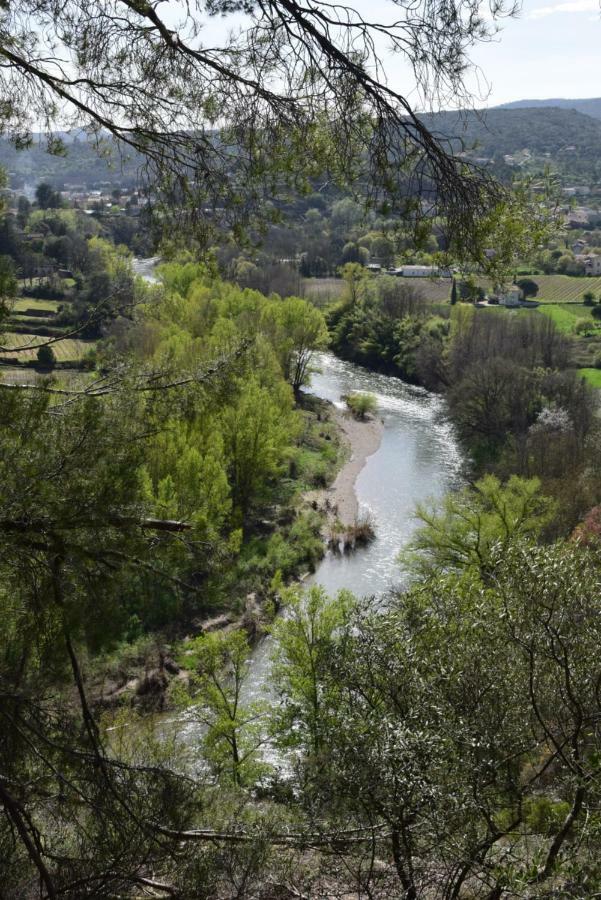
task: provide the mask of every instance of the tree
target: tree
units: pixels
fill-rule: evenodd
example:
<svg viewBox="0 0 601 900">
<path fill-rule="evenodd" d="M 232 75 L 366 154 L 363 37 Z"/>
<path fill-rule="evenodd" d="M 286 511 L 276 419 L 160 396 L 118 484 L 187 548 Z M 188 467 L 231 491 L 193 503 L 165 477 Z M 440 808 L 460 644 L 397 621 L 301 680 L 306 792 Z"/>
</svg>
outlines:
<svg viewBox="0 0 601 900">
<path fill-rule="evenodd" d="M 349 592 L 342 591 L 334 598 L 328 598 L 323 588 L 313 585 L 305 595 L 298 589 L 290 589 L 285 596 L 287 615 L 277 620 L 272 630 L 276 643 L 274 659 L 274 680 L 284 700 L 283 706 L 275 711 L 276 731 L 283 746 L 300 747 L 318 765 L 323 733 L 326 729 L 326 720 L 330 716 L 336 693 L 336 685 L 330 685 L 332 691 L 324 690 L 324 676 L 330 655 L 343 633 L 344 626 L 348 622 L 355 600 Z"/>
<path fill-rule="evenodd" d="M 37 351 L 37 358 L 39 366 L 43 369 L 52 369 L 56 364 L 56 357 L 52 346 L 44 343 Z"/>
<path fill-rule="evenodd" d="M 597 320 L 601 320 L 601 305 L 596 305 L 598 306 L 594 306 L 591 310 L 591 314 L 593 318 Z"/>
<path fill-rule="evenodd" d="M 190 649 L 197 659 L 196 672 L 193 683 L 195 705 L 193 714 L 207 728 L 203 740 L 203 751 L 213 771 L 223 783 L 229 782 L 237 787 L 252 785 L 265 770 L 258 757 L 258 751 L 265 742 L 266 727 L 264 721 L 265 709 L 259 704 L 243 704 L 243 689 L 247 680 L 250 649 L 247 637 L 243 631 L 201 635 Z"/>
<path fill-rule="evenodd" d="M 261 386 L 257 379 L 251 376 L 239 388 L 237 399 L 223 411 L 222 420 L 225 453 L 229 468 L 233 503 L 242 522 L 246 519 L 253 506 L 268 496 L 270 482 L 281 470 L 295 424 L 292 414 L 291 391 L 283 384 L 280 390 L 271 390 Z"/>
<path fill-rule="evenodd" d="M 451 305 L 456 305 L 458 297 L 457 294 L 457 287 L 455 278 L 453 276 L 452 282 L 450 300 Z"/>
<path fill-rule="evenodd" d="M 4 318 L 8 315 L 10 302 L 16 296 L 18 285 L 14 263 L 11 257 L 6 255 L 0 255 L 0 325 Z"/>
<path fill-rule="evenodd" d="M 61 204 L 60 195 L 47 182 L 41 182 L 36 188 L 35 194 L 38 207 L 43 210 L 58 208 Z"/>
<path fill-rule="evenodd" d="M 598 762 L 599 605 L 597 557 L 564 543 L 542 548 L 518 540 L 492 550 L 487 590 L 476 578 L 458 581 L 443 574 L 388 599 L 387 604 L 361 605 L 340 625 L 317 673 L 316 696 L 328 701 L 321 723 L 318 766 L 300 771 L 296 786 L 313 816 L 326 816 L 333 833 L 350 819 L 373 840 L 353 851 L 341 849 L 345 870 L 363 873 L 362 889 L 367 895 L 442 898 L 475 896 L 500 898 L 505 892 L 522 898 L 558 890 L 584 896 L 601 883 L 598 829 L 589 817 L 601 790 Z M 385 874 L 368 862 L 375 857 L 392 861 Z"/>
<path fill-rule="evenodd" d="M 279 359 L 284 377 L 291 386 L 295 395 L 309 382 L 311 371 L 311 364 L 316 352 L 325 348 L 328 338 L 327 327 L 322 313 L 308 301 L 294 297 L 290 297 L 282 301 L 277 300 L 270 304 L 266 310 L 264 321 Z"/>
<path fill-rule="evenodd" d="M 227 222 L 238 229 L 255 221 L 277 169 L 281 191 L 285 184 L 310 187 L 310 178 L 326 170 L 339 181 L 368 187 L 372 200 L 420 218 L 420 204 L 406 199 L 418 196 L 420 184 L 435 197 L 440 214 L 449 220 L 449 235 L 464 245 L 475 235 L 474 222 L 504 195 L 488 174 L 462 157 L 454 157 L 414 111 L 408 100 L 385 81 L 376 49 L 382 37 L 412 65 L 419 84 L 431 95 L 464 95 L 463 80 L 470 45 L 494 33 L 494 19 L 513 10 L 497 3 L 491 19 L 479 15 L 479 1 L 455 0 L 450 9 L 439 2 L 411 7 L 411 15 L 398 17 L 396 4 L 388 0 L 382 18 L 365 18 L 357 8 L 330 10 L 325 16 L 320 4 L 283 0 L 258 6 L 214 0 L 206 8 L 177 1 L 168 19 L 154 6 L 128 0 L 71 0 L 57 11 L 21 0 L 11 6 L 11 18 L 2 45 L 7 75 L 0 95 L 5 127 L 19 146 L 30 145 L 32 128 L 44 123 L 49 151 L 64 154 L 69 148 L 56 132 L 72 121 L 108 139 L 108 150 L 138 154 L 154 194 L 177 205 L 178 218 L 194 225 L 201 215 L 204 229 Z M 225 34 L 217 47 L 203 40 L 203 27 L 213 16 L 245 13 L 242 29 Z M 54 46 L 49 58 L 41 34 Z"/>
<path fill-rule="evenodd" d="M 516 283 L 521 290 L 525 298 L 537 296 L 539 291 L 539 284 L 535 281 L 531 279 L 525 278 L 520 278 Z"/>
<path fill-rule="evenodd" d="M 470 488 L 445 495 L 440 509 L 418 505 L 416 516 L 421 523 L 402 558 L 412 570 L 421 574 L 430 574 L 438 572 L 468 572 L 487 573 L 497 545 L 505 546 L 518 539 L 532 539 L 538 537 L 553 516 L 556 506 L 554 502 L 541 494 L 540 483 L 537 478 L 526 480 L 513 475 L 504 486 L 494 475 L 487 475 Z"/>
<path fill-rule="evenodd" d="M 21 195 L 18 199 L 17 214 L 17 221 L 20 228 L 24 229 L 31 211 L 31 203 L 25 196 Z"/>
</svg>

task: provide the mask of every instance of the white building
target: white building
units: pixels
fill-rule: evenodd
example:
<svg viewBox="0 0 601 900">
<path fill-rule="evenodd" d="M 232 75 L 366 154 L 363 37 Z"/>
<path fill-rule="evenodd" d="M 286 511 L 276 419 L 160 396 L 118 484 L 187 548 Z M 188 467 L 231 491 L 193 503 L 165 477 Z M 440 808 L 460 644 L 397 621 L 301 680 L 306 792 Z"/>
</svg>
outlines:
<svg viewBox="0 0 601 900">
<path fill-rule="evenodd" d="M 519 307 L 522 299 L 522 291 L 518 285 L 512 284 L 498 292 L 498 298 L 500 306 L 509 307 Z"/>
<path fill-rule="evenodd" d="M 405 277 L 450 277 L 447 272 L 441 272 L 439 268 L 435 266 L 421 265 L 405 265 L 395 270 L 395 275 Z"/>
</svg>

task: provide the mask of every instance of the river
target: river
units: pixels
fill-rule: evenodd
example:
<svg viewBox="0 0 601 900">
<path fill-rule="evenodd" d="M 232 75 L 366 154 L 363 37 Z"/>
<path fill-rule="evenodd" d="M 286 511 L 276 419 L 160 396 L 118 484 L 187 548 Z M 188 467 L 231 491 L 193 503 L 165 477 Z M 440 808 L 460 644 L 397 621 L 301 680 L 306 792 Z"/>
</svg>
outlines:
<svg viewBox="0 0 601 900">
<path fill-rule="evenodd" d="M 359 597 L 382 595 L 394 586 L 401 586 L 407 578 L 398 561 L 398 554 L 408 543 L 416 525 L 414 514 L 416 505 L 431 498 L 436 499 L 459 484 L 462 458 L 450 424 L 445 415 L 445 404 L 442 398 L 423 389 L 409 385 L 394 377 L 377 374 L 325 352 L 316 359 L 316 367 L 308 391 L 343 408 L 341 396 L 356 391 L 367 391 L 375 395 L 384 425 L 380 447 L 367 460 L 355 484 L 360 513 L 370 513 L 375 524 L 376 539 L 367 546 L 345 555 L 327 553 L 306 583 L 322 585 L 330 594 L 346 587 Z M 271 640 L 267 637 L 254 650 L 244 699 L 248 701 L 263 697 L 270 681 Z M 192 712 L 176 718 L 180 736 L 192 747 L 200 735 L 200 728 Z M 136 260 L 135 271 L 148 280 L 153 279 L 152 271 L 156 260 Z"/>
<path fill-rule="evenodd" d="M 322 585 L 330 594 L 347 588 L 360 598 L 382 595 L 394 587 L 403 585 L 407 578 L 398 561 L 398 552 L 407 545 L 416 526 L 415 508 L 418 503 L 439 497 L 459 484 L 462 458 L 450 424 L 446 417 L 444 399 L 421 388 L 411 386 L 394 377 L 378 374 L 329 354 L 320 354 L 309 388 L 310 392 L 343 408 L 341 396 L 356 391 L 367 391 L 375 395 L 384 426 L 380 447 L 368 459 L 355 484 L 360 513 L 370 513 L 375 523 L 376 537 L 370 544 L 349 554 L 326 554 L 315 571 L 304 583 Z M 271 640 L 267 637 L 255 648 L 251 663 L 251 671 L 244 697 L 245 701 L 260 700 L 269 684 L 272 648 Z"/>
<path fill-rule="evenodd" d="M 341 396 L 354 391 L 367 391 L 375 395 L 384 427 L 380 447 L 367 461 L 357 479 L 355 487 L 361 513 L 370 513 L 375 522 L 376 540 L 348 556 L 327 554 L 311 581 L 322 584 L 330 593 L 346 587 L 361 596 L 380 594 L 403 581 L 403 574 L 397 561 L 398 553 L 407 543 L 415 527 L 414 513 L 417 502 L 439 497 L 458 482 L 462 459 L 449 422 L 446 418 L 444 401 L 438 396 L 405 383 L 394 377 L 377 374 L 326 353 L 318 358 L 318 371 L 312 377 L 310 392 L 343 408 Z"/>
</svg>

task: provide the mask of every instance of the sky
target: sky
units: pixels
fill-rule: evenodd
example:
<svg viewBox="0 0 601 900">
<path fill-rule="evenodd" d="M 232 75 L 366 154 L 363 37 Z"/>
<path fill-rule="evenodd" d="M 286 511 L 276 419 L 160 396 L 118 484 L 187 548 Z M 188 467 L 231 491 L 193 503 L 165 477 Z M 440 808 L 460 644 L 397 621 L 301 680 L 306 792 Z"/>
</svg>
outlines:
<svg viewBox="0 0 601 900">
<path fill-rule="evenodd" d="M 501 20 L 501 31 L 492 41 L 473 48 L 470 55 L 477 68 L 468 81 L 475 107 L 490 106 L 521 99 L 572 98 L 601 97 L 601 0 L 523 0 L 521 11 L 516 19 Z M 416 97 L 412 90 L 412 74 L 399 58 L 390 56 L 387 60 L 386 67 L 390 85 L 415 103 Z M 372 20 L 388 21 L 394 7 L 390 0 L 348 0 L 348 4 Z M 202 30 L 205 38 L 219 38 L 226 30 L 221 19 L 215 19 Z M 229 18 L 225 22 L 230 25 L 233 19 Z"/>
<path fill-rule="evenodd" d="M 472 52 L 472 57 L 481 69 L 490 86 L 490 94 L 483 105 L 492 105 L 520 99 L 570 98 L 601 97 L 601 13 L 599 0 L 562 0 L 558 3 L 547 0 L 525 0 L 519 18 L 504 21 L 501 32 L 493 42 L 479 47 Z"/>
</svg>

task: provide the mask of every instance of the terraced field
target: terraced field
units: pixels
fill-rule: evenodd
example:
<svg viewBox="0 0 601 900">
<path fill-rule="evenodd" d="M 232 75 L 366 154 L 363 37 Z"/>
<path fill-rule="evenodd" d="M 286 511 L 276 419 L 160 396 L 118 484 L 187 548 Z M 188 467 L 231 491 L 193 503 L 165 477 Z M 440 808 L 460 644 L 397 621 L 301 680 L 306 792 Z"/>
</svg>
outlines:
<svg viewBox="0 0 601 900">
<path fill-rule="evenodd" d="M 46 313 L 53 313 L 57 312 L 59 304 L 57 300 L 51 300 L 28 297 L 19 297 L 14 301 L 13 308 L 13 312 L 23 314 L 26 310 L 31 309 Z"/>
<path fill-rule="evenodd" d="M 44 338 L 33 334 L 18 334 L 10 333 L 2 336 L 2 346 L 9 348 L 6 352 L 0 352 L 0 359 L 10 359 L 15 358 L 22 362 L 37 360 L 37 347 L 46 340 Z M 94 346 L 92 342 L 75 339 L 64 339 L 51 344 L 53 351 L 58 362 L 77 362 Z M 11 351 L 32 346 L 36 348 L 24 350 L 17 353 Z"/>
</svg>

